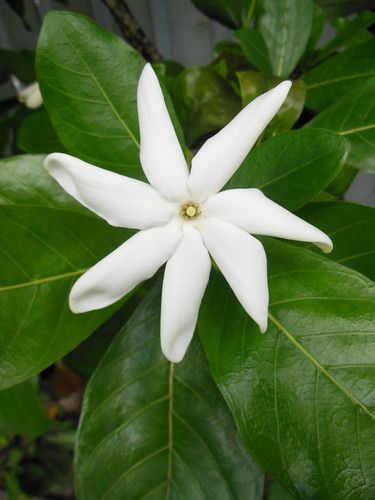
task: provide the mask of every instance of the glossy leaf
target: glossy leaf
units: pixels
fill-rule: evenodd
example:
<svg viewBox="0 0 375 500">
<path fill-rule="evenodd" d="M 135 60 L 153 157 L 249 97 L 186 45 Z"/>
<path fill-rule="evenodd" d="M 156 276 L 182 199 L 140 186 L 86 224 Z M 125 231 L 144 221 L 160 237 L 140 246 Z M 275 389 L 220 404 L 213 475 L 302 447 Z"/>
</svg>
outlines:
<svg viewBox="0 0 375 500">
<path fill-rule="evenodd" d="M 375 76 L 375 40 L 372 39 L 330 59 L 308 72 L 304 77 L 307 87 L 307 100 L 306 104 L 309 108 L 319 111 L 324 109 L 330 105 L 336 103 L 338 99 L 348 92 L 353 90 L 369 78 Z"/>
<path fill-rule="evenodd" d="M 337 32 L 335 36 L 326 43 L 321 49 L 317 50 L 313 58 L 313 64 L 319 62 L 339 49 L 344 46 L 348 46 L 359 37 L 363 37 L 363 32 L 375 22 L 375 14 L 371 12 L 363 12 L 352 19 L 341 18 L 334 23 Z M 367 33 L 371 39 L 371 35 L 367 32 Z"/>
<path fill-rule="evenodd" d="M 294 497 L 289 494 L 278 482 L 274 481 L 273 480 L 268 491 L 267 496 L 267 500 L 292 500 Z"/>
<path fill-rule="evenodd" d="M 304 108 L 306 92 L 306 84 L 301 80 L 294 80 L 288 95 L 282 106 L 274 118 L 266 129 L 265 136 L 268 137 L 279 134 L 282 132 L 290 130 L 299 118 Z M 277 85 L 281 80 L 277 78 L 273 78 L 269 80 L 268 86 L 271 88 Z"/>
<path fill-rule="evenodd" d="M 46 413 L 43 409 L 34 385 L 31 381 L 27 381 L 13 387 L 0 391 L 0 434 L 11 436 L 18 434 L 24 435 L 30 438 L 35 438 L 44 433 L 51 427 L 52 421 L 47 417 Z"/>
<path fill-rule="evenodd" d="M 200 315 L 199 331 L 213 376 L 234 416 L 243 439 L 257 461 L 296 498 L 340 500 L 344 498 L 368 499 L 375 496 L 375 413 L 374 398 L 375 376 L 375 333 L 373 317 L 375 302 L 375 289 L 372 282 L 358 273 L 311 252 L 279 241 L 268 239 L 265 243 L 268 259 L 270 296 L 269 327 L 266 333 L 262 334 L 245 312 L 219 274 L 211 280 Z"/>
<path fill-rule="evenodd" d="M 239 39 L 242 49 L 251 64 L 257 69 L 265 75 L 271 75 L 272 71 L 271 64 L 266 43 L 260 33 L 256 30 L 252 28 L 243 28 L 235 32 L 235 36 Z"/>
<path fill-rule="evenodd" d="M 268 140 L 250 152 L 237 172 L 229 182 L 226 188 L 255 187 L 260 189 L 274 201 L 291 210 L 295 210 L 301 207 L 314 198 L 329 184 L 340 170 L 347 156 L 349 147 L 347 141 L 332 133 L 322 130 L 298 130 L 279 135 Z"/>
<path fill-rule="evenodd" d="M 286 99 L 278 112 L 266 129 L 264 133 L 264 137 L 269 137 L 291 129 L 300 116 L 304 107 L 306 91 L 305 83 L 301 80 L 294 80 Z M 242 105 L 246 105 L 258 96 L 274 87 L 280 83 L 282 79 L 275 77 L 267 78 L 260 73 L 255 71 L 241 71 L 236 74 L 239 83 Z"/>
<path fill-rule="evenodd" d="M 375 171 L 375 159 L 374 155 L 375 133 L 375 107 L 373 102 L 374 98 L 375 81 L 375 77 L 373 77 L 351 92 L 346 94 L 334 104 L 326 109 L 311 121 L 306 126 L 318 127 L 334 131 L 350 140 L 351 146 L 348 163 L 360 169 L 367 171 Z"/>
<path fill-rule="evenodd" d="M 0 321 L 2 326 L 0 333 L 0 387 L 4 388 L 18 383 L 30 377 L 64 355 L 95 330 L 119 305 L 91 313 L 75 315 L 69 311 L 67 300 L 70 289 L 76 279 L 87 269 L 129 237 L 128 231 L 111 226 L 71 200 L 48 175 L 42 167 L 40 157 L 25 156 L 1 161 L 0 166 L 0 249 L 2 261 L 0 272 Z"/>
<path fill-rule="evenodd" d="M 240 101 L 228 83 L 213 70 L 209 68 L 190 67 L 184 70 L 177 78 L 174 93 L 176 105 L 188 145 L 193 145 L 200 138 L 206 135 L 221 128 L 229 122 L 241 109 Z"/>
<path fill-rule="evenodd" d="M 139 178 L 143 176 L 139 163 L 139 136 L 136 106 L 136 90 L 139 77 L 145 62 L 138 52 L 121 39 L 105 31 L 88 18 L 67 12 L 50 12 L 45 17 L 39 40 L 37 56 L 37 71 L 44 102 L 60 140 L 70 153 L 96 165 L 101 166 Z"/>
<path fill-rule="evenodd" d="M 350 14 L 359 12 L 365 10 L 370 10 L 373 6 L 373 0 L 315 0 L 320 7 L 324 10 L 326 14 L 329 18 L 333 18 L 346 16 Z"/>
<path fill-rule="evenodd" d="M 40 154 L 46 154 L 54 152 L 66 152 L 65 148 L 61 143 L 54 129 L 50 119 L 46 111 L 39 111 L 25 117 L 21 123 L 18 133 L 17 143 L 19 148 L 27 153 Z"/>
<path fill-rule="evenodd" d="M 358 173 L 358 169 L 347 164 L 344 164 L 343 168 L 340 171 L 330 184 L 326 188 L 327 193 L 331 195 L 335 198 L 343 199 L 346 192 L 348 190 L 354 179 Z"/>
<path fill-rule="evenodd" d="M 313 9 L 313 4 L 311 0 L 279 0 L 276 2 L 273 0 L 263 0 L 261 4 L 262 10 L 260 17 L 257 21 L 258 25 L 258 29 L 266 43 L 274 76 L 286 77 L 290 75 L 298 63 L 304 52 L 312 29 Z"/>
<path fill-rule="evenodd" d="M 314 48 L 315 48 L 319 41 L 324 27 L 325 21 L 325 17 L 324 13 L 322 9 L 315 4 L 313 7 L 313 15 L 311 32 L 306 47 L 305 52 L 307 56 Z"/>
<path fill-rule="evenodd" d="M 299 213 L 300 217 L 318 227 L 329 235 L 333 241 L 334 245 L 333 251 L 327 256 L 335 261 L 362 273 L 375 281 L 375 208 L 359 204 L 344 202 L 329 202 L 325 203 L 316 203 L 310 204 L 303 208 Z M 314 246 L 309 245 L 309 250 L 315 250 Z"/>
<path fill-rule="evenodd" d="M 243 108 L 244 107 L 255 98 L 268 90 L 268 79 L 260 73 L 256 71 L 246 70 L 248 71 L 238 71 L 236 74 L 238 80 L 242 104 Z"/>
<path fill-rule="evenodd" d="M 243 0 L 192 0 L 193 4 L 206 15 L 231 28 L 236 28 L 242 26 L 243 8 Z"/>
<path fill-rule="evenodd" d="M 77 495 L 79 499 L 94 498 L 122 499 L 127 498 L 182 498 L 186 499 L 211 498 L 230 499 L 243 498 L 244 491 L 249 500 L 262 499 L 263 475 L 245 450 L 238 436 L 232 419 L 209 373 L 207 365 L 198 342 L 194 342 L 183 362 L 176 365 L 169 363 L 161 353 L 159 335 L 160 294 L 157 287 L 151 291 L 124 328 L 120 332 L 105 355 L 87 387 L 79 430 L 76 454 L 76 475 Z"/>
</svg>

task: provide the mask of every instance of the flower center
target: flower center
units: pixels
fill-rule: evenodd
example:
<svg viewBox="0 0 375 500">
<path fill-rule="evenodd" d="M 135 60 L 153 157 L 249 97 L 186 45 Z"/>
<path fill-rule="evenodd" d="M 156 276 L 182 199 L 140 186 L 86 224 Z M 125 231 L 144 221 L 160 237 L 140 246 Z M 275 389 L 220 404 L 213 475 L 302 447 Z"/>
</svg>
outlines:
<svg viewBox="0 0 375 500">
<path fill-rule="evenodd" d="M 199 206 L 197 203 L 193 202 L 186 202 L 188 203 L 184 203 L 181 207 L 180 214 L 185 220 L 191 220 L 196 218 L 200 215 L 200 211 Z"/>
</svg>

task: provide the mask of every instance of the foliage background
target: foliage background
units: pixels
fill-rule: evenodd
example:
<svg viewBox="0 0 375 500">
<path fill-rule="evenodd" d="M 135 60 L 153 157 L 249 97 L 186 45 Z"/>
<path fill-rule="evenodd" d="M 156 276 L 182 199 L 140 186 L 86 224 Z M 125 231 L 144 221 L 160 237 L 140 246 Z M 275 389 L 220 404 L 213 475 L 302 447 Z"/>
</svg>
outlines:
<svg viewBox="0 0 375 500">
<path fill-rule="evenodd" d="M 327 43 L 321 50 L 304 54 L 304 44 L 312 48 L 323 23 L 322 13 L 309 2 L 289 2 L 287 50 L 281 59 L 278 38 L 271 35 L 280 28 L 281 2 L 262 0 L 272 14 L 270 19 L 259 14 L 258 31 L 240 29 L 232 42 L 215 45 L 215 62 L 208 67 L 183 69 L 178 63 L 157 63 L 158 75 L 170 94 L 189 147 L 197 147 L 205 136 L 224 125 L 244 104 L 278 80 L 273 76 L 304 78 L 295 85 L 291 100 L 263 136 L 263 144 L 250 154 L 230 186 L 260 186 L 272 198 L 334 236 L 335 249 L 329 261 L 300 247 L 265 240 L 269 257 L 273 320 L 267 336 L 260 336 L 229 292 L 221 277 L 213 276 L 201 314 L 200 337 L 205 356 L 197 340 L 184 364 L 172 368 L 160 355 L 158 343 L 158 279 L 139 288 L 106 323 L 117 307 L 84 317 L 73 317 L 63 304 L 75 277 L 127 237 L 122 230 L 112 229 L 65 196 L 41 169 L 42 153 L 63 149 L 129 175 L 137 175 L 137 152 L 108 109 L 95 113 L 96 90 L 82 84 L 82 60 L 104 81 L 106 91 L 137 135 L 136 117 L 130 102 L 124 111 L 123 96 L 134 91 L 143 62 L 126 47 L 79 17 L 51 17 L 42 34 L 37 67 L 49 115 L 43 110 L 29 112 L 15 104 L 7 74 L 17 74 L 23 83 L 34 80 L 33 54 L 1 52 L 3 74 L 10 93 L 2 104 L 2 144 L 4 156 L 21 152 L 35 155 L 2 160 L 0 175 L 1 243 L 4 264 L 1 284 L 2 318 L 0 370 L 3 390 L 0 394 L 0 484 L 9 497 L 70 498 L 73 494 L 72 458 L 84 387 L 102 358 L 87 389 L 76 454 L 76 494 L 81 498 L 124 498 L 141 498 L 146 487 L 148 498 L 211 498 L 324 498 L 370 498 L 374 490 L 373 421 L 374 355 L 371 289 L 373 276 L 373 208 L 340 202 L 358 169 L 373 170 L 374 41 L 368 28 L 375 22 L 370 3 L 343 1 L 339 12 L 327 1 L 320 2 L 332 24 L 325 36 Z M 253 2 L 227 1 L 194 1 L 196 7 L 233 29 L 243 27 Z M 345 165 L 348 144 L 334 132 L 360 129 L 361 134 L 349 134 L 353 146 Z M 184 57 L 207 58 L 209 54 L 190 45 Z M 172 420 L 175 450 L 172 467 L 167 445 Z M 284 152 L 283 181 L 277 179 L 279 150 Z M 94 137 L 109 131 L 121 135 L 121 141 Z M 30 2 L 25 13 L 18 7 L 19 22 L 27 26 Z M 96 56 L 89 47 L 93 33 L 99 38 Z M 116 61 L 113 78 L 105 79 L 110 60 Z M 188 15 L 179 26 L 186 26 L 185 40 L 191 41 Z M 16 288 L 26 279 L 35 285 L 26 291 Z M 359 16 L 337 21 L 337 15 L 358 12 Z M 232 33 L 212 24 L 212 33 Z M 46 282 L 42 270 L 59 278 Z M 72 47 L 65 48 L 55 43 L 66 39 Z M 309 130 L 310 124 L 333 132 Z M 278 135 L 293 126 L 304 129 Z M 76 108 L 73 97 L 77 95 L 83 104 Z M 124 79 L 122 67 L 133 68 Z M 176 41 L 185 39 L 178 30 Z M 95 334 L 76 346 L 95 329 Z M 300 336 L 292 334 L 297 324 Z M 255 464 L 247 449 L 262 467 Z"/>
</svg>

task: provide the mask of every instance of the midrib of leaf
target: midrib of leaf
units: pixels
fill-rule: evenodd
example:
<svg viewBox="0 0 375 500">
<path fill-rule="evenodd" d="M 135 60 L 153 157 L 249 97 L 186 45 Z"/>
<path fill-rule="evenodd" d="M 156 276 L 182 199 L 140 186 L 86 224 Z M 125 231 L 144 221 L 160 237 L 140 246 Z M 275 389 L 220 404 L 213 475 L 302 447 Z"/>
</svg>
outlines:
<svg viewBox="0 0 375 500">
<path fill-rule="evenodd" d="M 374 72 L 371 72 L 367 73 L 359 73 L 351 75 L 348 75 L 318 82 L 308 85 L 307 83 L 307 90 L 327 85 L 333 83 L 335 83 L 358 78 L 366 77 L 370 77 L 374 75 Z"/>
<path fill-rule="evenodd" d="M 118 119 L 121 124 L 125 129 L 136 146 L 140 149 L 140 144 L 136 138 L 122 118 L 115 107 L 107 94 L 104 90 L 100 83 L 95 76 L 91 69 L 88 65 L 85 60 L 81 55 L 76 49 L 74 45 L 66 35 L 64 30 L 61 30 L 67 41 L 70 46 L 87 70 L 90 76 L 96 85 L 102 95 L 108 104 L 116 118 Z"/>
<path fill-rule="evenodd" d="M 16 284 L 15 285 L 11 285 L 0 287 L 0 292 L 29 287 L 43 284 L 72 277 L 77 275 L 82 274 L 90 268 L 84 268 L 80 269 L 66 273 L 61 274 L 47 277 Z"/>
<path fill-rule="evenodd" d="M 351 129 L 338 132 L 339 135 L 348 135 L 353 134 L 358 132 L 367 130 L 375 128 L 375 124 L 370 124 L 372 125 L 363 126 Z"/>
<path fill-rule="evenodd" d="M 169 400 L 168 409 L 168 457 L 167 476 L 165 498 L 166 500 L 170 499 L 172 477 L 173 455 L 173 395 L 174 373 L 175 367 L 174 363 L 170 363 L 168 383 L 168 396 Z"/>
<path fill-rule="evenodd" d="M 282 75 L 282 69 L 284 65 L 285 61 L 286 51 L 286 47 L 288 31 L 286 26 L 286 22 L 287 14 L 289 10 L 289 0 L 287 0 L 282 15 L 282 20 L 283 24 L 282 25 L 282 30 L 280 46 L 279 57 L 279 62 L 277 68 L 276 73 L 277 77 Z"/>
<path fill-rule="evenodd" d="M 318 360 L 300 344 L 289 330 L 285 327 L 270 313 L 268 315 L 270 320 L 276 327 L 291 343 L 294 347 L 302 353 L 317 370 L 321 373 L 341 391 L 355 406 L 359 406 L 364 412 L 367 415 L 375 422 L 375 417 L 369 409 L 358 399 L 337 380 L 324 366 L 320 364 Z"/>
</svg>

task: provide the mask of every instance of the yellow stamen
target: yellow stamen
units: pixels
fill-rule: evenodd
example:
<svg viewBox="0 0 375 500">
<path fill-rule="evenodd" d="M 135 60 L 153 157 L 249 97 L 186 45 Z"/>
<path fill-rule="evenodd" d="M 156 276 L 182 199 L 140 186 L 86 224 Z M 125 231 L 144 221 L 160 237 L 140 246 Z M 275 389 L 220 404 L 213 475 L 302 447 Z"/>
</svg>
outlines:
<svg viewBox="0 0 375 500">
<path fill-rule="evenodd" d="M 193 206 L 188 206 L 186 209 L 186 215 L 189 217 L 194 217 L 196 215 L 197 209 Z"/>
</svg>

